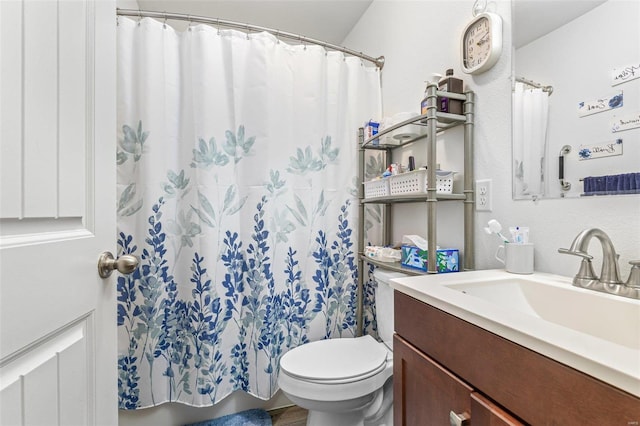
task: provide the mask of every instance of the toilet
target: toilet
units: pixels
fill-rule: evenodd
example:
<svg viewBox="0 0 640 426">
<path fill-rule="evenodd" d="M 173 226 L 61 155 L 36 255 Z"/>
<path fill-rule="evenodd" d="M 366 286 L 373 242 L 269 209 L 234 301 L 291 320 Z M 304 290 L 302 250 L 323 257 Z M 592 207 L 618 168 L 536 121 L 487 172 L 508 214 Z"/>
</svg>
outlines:
<svg viewBox="0 0 640 426">
<path fill-rule="evenodd" d="M 293 349 L 283 355 L 280 361 L 280 371 L 278 383 L 284 394 L 295 404 L 308 410 L 307 426 L 393 426 L 393 384 L 392 380 L 393 366 L 392 340 L 393 332 L 393 291 L 389 284 L 390 279 L 408 276 L 404 274 L 376 269 L 374 275 L 377 285 L 375 293 L 378 333 L 383 342 L 379 342 L 369 335 L 355 338 L 330 339 L 312 342 Z"/>
</svg>

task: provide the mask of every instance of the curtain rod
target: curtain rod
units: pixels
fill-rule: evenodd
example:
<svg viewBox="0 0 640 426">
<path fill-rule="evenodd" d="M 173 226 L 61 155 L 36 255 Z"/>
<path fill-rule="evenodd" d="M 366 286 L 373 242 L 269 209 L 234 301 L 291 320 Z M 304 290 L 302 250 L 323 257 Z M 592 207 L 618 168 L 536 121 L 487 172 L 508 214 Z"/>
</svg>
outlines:
<svg viewBox="0 0 640 426">
<path fill-rule="evenodd" d="M 516 82 L 521 82 L 528 85 L 533 87 L 542 89 L 544 92 L 548 93 L 548 96 L 551 96 L 553 92 L 553 86 L 544 85 L 525 78 L 516 76 L 515 79 Z"/>
<path fill-rule="evenodd" d="M 173 13 L 130 9 L 123 9 L 117 8 L 116 14 L 120 16 L 143 17 L 157 18 L 165 20 L 170 19 L 209 24 L 217 26 L 222 26 L 246 31 L 267 32 L 273 35 L 277 38 L 282 37 L 290 39 L 297 40 L 302 43 L 314 44 L 329 49 L 342 52 L 374 63 L 378 68 L 382 69 L 384 65 L 385 59 L 383 55 L 375 58 L 353 50 L 318 40 L 295 34 L 259 26 L 231 21 L 222 19 L 206 17 L 202 16 Z"/>
</svg>

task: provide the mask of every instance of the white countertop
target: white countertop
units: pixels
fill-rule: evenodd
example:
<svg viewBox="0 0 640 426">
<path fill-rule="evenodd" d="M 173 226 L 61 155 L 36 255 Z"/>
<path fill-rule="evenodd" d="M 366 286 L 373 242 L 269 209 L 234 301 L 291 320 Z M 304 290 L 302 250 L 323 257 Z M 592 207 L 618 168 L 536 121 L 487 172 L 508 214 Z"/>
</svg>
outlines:
<svg viewBox="0 0 640 426">
<path fill-rule="evenodd" d="M 393 279 L 391 284 L 394 289 L 518 344 L 601 380 L 636 396 L 640 397 L 640 313 L 640 301 L 571 286 L 571 278 L 539 273 L 530 276 L 510 274 L 502 270 L 488 270 L 456 273 L 427 275 L 405 278 Z M 583 298 L 605 305 L 623 304 L 630 317 L 620 321 L 604 317 L 596 319 L 606 327 L 623 327 L 615 331 L 633 333 L 629 337 L 630 344 L 621 344 L 593 335 L 546 320 L 534 314 L 514 309 L 509 302 L 496 303 L 446 286 L 459 283 L 479 283 L 533 277 L 542 284 L 559 288 L 570 297 Z M 560 302 L 548 300 L 552 310 Z M 557 306 L 570 312 L 575 306 Z M 602 312 L 593 312 L 592 315 L 596 316 Z"/>
</svg>

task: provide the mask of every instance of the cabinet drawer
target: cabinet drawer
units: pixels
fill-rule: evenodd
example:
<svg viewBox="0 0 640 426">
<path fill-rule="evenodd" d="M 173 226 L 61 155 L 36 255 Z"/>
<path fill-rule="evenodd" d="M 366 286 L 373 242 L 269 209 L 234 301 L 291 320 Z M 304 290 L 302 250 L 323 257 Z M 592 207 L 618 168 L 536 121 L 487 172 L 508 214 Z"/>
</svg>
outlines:
<svg viewBox="0 0 640 426">
<path fill-rule="evenodd" d="M 623 425 L 636 424 L 640 419 L 640 399 L 580 372 L 419 301 L 396 291 L 395 296 L 395 331 L 402 337 L 485 395 L 489 397 L 529 424 L 588 425 Z"/>
<path fill-rule="evenodd" d="M 470 413 L 470 398 L 471 388 L 425 355 L 396 335 L 394 335 L 394 426 L 433 426 L 448 425 L 450 412 L 459 413 Z"/>
<path fill-rule="evenodd" d="M 471 395 L 471 422 L 473 426 L 523 426 L 523 424 L 512 416 L 507 412 L 482 395 L 477 392 L 473 392 Z"/>
</svg>

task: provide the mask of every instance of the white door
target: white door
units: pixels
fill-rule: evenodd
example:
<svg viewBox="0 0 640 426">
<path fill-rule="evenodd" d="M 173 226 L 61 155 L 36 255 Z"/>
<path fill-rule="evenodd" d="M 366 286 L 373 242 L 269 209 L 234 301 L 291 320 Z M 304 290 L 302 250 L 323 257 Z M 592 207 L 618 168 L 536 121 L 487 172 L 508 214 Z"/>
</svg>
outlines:
<svg viewBox="0 0 640 426">
<path fill-rule="evenodd" d="M 117 424 L 117 393 L 115 279 L 99 279 L 96 263 L 102 250 L 115 251 L 115 113 L 115 6 L 113 1 L 53 0 L 0 0 L 0 383 L 0 425 L 68 425 Z"/>
</svg>

